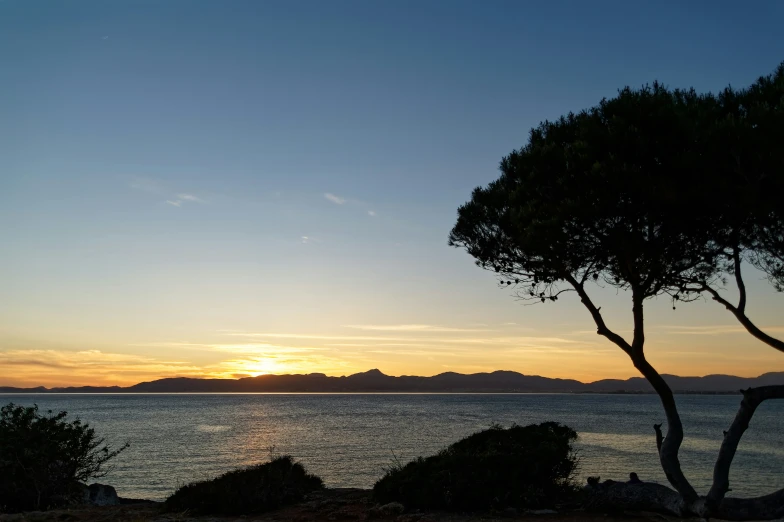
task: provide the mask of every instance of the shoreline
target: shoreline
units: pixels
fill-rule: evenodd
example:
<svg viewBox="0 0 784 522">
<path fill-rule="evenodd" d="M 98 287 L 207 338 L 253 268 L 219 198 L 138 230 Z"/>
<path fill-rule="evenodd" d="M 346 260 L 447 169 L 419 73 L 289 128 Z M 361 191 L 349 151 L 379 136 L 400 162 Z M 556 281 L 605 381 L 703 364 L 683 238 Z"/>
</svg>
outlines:
<svg viewBox="0 0 784 522">
<path fill-rule="evenodd" d="M 181 395 L 657 395 L 655 391 L 494 391 L 456 391 L 442 392 L 420 391 L 330 391 L 325 392 L 301 391 L 251 392 L 208 392 L 190 391 L 168 392 L 125 392 L 121 391 L 105 392 L 73 391 L 69 392 L 53 391 L 41 391 L 31 392 L 17 391 L 9 392 L 0 390 L 0 396 L 61 395 L 147 395 L 158 396 Z M 680 391 L 673 391 L 673 395 L 742 395 L 741 391 Z"/>
<path fill-rule="evenodd" d="M 512 520 L 524 520 L 528 522 L 660 522 L 664 520 L 675 522 L 683 519 L 645 512 L 636 513 L 606 514 L 600 511 L 594 512 L 567 510 L 556 512 L 550 510 L 483 512 L 468 513 L 433 511 L 420 511 L 408 513 L 395 513 L 375 504 L 372 499 L 372 490 L 356 488 L 326 488 L 309 494 L 300 502 L 271 511 L 254 515 L 197 515 L 186 512 L 165 512 L 161 502 L 127 499 L 119 505 L 109 506 L 97 506 L 79 505 L 48 511 L 28 512 L 12 514 L 0 514 L 0 522 L 78 522 L 104 522 L 108 520 L 118 520 L 132 522 L 177 522 L 200 521 L 225 522 L 241 520 L 270 521 L 292 520 L 297 522 L 382 520 L 400 522 L 472 522 L 476 521 L 497 522 Z"/>
</svg>

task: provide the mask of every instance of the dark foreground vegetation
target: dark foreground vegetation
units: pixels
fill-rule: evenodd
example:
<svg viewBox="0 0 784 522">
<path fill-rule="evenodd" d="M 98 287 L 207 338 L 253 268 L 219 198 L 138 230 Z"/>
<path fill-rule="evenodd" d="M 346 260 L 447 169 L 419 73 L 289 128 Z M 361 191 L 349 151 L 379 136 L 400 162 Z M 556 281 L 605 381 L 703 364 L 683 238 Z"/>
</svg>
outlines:
<svg viewBox="0 0 784 522">
<path fill-rule="evenodd" d="M 569 501 L 577 489 L 573 480 L 577 462 L 572 446 L 577 437 L 576 431 L 551 421 L 537 425 L 513 426 L 507 429 L 497 426 L 474 434 L 453 444 L 436 455 L 391 468 L 374 486 L 374 497 L 379 503 L 400 502 L 408 509 L 429 509 L 471 511 L 510 508 L 535 508 L 552 507 Z"/>
<path fill-rule="evenodd" d="M 77 419 L 68 423 L 66 412 L 54 413 L 50 410 L 41 415 L 37 406 L 25 407 L 11 403 L 0 408 L 0 512 L 15 512 L 48 509 L 79 501 L 85 498 L 86 481 L 104 476 L 107 471 L 107 463 L 125 449 L 127 445 L 113 449 L 97 436 L 93 428 Z"/>
<path fill-rule="evenodd" d="M 306 472 L 305 468 L 288 456 L 282 456 L 267 463 L 229 472 L 212 480 L 197 482 L 179 488 L 165 503 L 166 509 L 170 511 L 189 511 L 203 514 L 247 515 L 265 512 L 298 502 L 308 493 L 324 488 L 322 479 Z"/>
</svg>

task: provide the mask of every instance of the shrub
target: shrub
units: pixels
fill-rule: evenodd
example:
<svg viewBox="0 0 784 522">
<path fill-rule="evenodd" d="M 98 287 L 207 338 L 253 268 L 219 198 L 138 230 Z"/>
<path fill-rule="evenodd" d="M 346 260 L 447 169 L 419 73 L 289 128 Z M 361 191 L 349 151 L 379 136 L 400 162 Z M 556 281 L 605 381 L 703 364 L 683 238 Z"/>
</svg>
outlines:
<svg viewBox="0 0 784 522">
<path fill-rule="evenodd" d="M 571 428 L 552 422 L 522 427 L 514 425 L 508 429 L 497 426 L 474 434 L 451 445 L 434 456 L 417 459 L 403 466 L 392 467 L 375 485 L 373 491 L 375 499 L 380 503 L 401 502 L 409 509 L 439 509 L 468 511 L 507 508 L 536 508 L 551 507 L 569 498 L 576 490 L 573 480 L 577 459 L 572 446 L 578 435 Z"/>
<path fill-rule="evenodd" d="M 87 425 L 77 419 L 71 422 L 66 422 L 67 412 L 63 411 L 55 414 L 50 410 L 43 414 L 39 413 L 37 405 L 29 407 L 17 406 L 11 403 L 0 409 L 0 511 L 13 512 L 46 509 L 59 506 L 84 497 L 84 487 L 80 484 L 90 479 L 104 476 L 107 472 L 106 463 L 129 446 L 126 445 L 114 450 Z"/>
<path fill-rule="evenodd" d="M 170 511 L 178 511 L 189 510 L 204 514 L 242 515 L 259 513 L 297 502 L 307 493 L 324 487 L 321 478 L 307 473 L 304 467 L 288 456 L 282 456 L 267 463 L 229 472 L 212 480 L 193 483 L 180 488 L 166 500 L 166 508 Z"/>
</svg>

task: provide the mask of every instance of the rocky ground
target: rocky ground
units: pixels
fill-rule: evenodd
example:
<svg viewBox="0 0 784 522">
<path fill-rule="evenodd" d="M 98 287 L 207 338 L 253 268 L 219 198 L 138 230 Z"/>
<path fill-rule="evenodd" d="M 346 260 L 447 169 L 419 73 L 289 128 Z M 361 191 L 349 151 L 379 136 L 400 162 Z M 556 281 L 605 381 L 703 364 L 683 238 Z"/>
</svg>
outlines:
<svg viewBox="0 0 784 522">
<path fill-rule="evenodd" d="M 240 520 L 309 522 L 314 521 L 361 521 L 370 520 L 404 522 L 455 522 L 524 520 L 530 522 L 674 522 L 679 519 L 644 513 L 630 513 L 619 515 L 605 515 L 601 513 L 571 512 L 558 513 L 518 512 L 511 510 L 500 513 L 474 514 L 460 514 L 436 512 L 416 513 L 399 513 L 401 506 L 378 506 L 373 503 L 370 490 L 346 489 L 327 489 L 308 495 L 302 503 L 260 515 L 235 517 L 199 516 L 186 512 L 178 513 L 164 513 L 161 504 L 149 502 L 132 503 L 115 506 L 78 506 L 51 511 L 0 515 L 0 522 L 93 522 L 116 521 L 138 522 L 167 521 L 175 522 L 196 521 L 206 522 L 211 521 L 219 522 Z"/>
</svg>

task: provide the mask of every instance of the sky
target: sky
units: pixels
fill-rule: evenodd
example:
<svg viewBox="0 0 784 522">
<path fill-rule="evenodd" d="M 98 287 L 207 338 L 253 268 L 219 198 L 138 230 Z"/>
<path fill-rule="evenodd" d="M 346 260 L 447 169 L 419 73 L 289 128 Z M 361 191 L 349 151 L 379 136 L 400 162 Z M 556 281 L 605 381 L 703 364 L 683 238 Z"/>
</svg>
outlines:
<svg viewBox="0 0 784 522">
<path fill-rule="evenodd" d="M 749 84 L 784 61 L 784 4 L 778 1 L 725 2 L 441 1 L 82 1 L 0 1 L 0 386 L 126 384 L 168 376 L 232 377 L 270 373 L 321 373 L 343 375 L 377 368 L 393 376 L 502 370 L 584 380 L 635 376 L 631 362 L 618 348 L 597 335 L 589 314 L 574 296 L 540 306 L 524 306 L 464 252 L 446 245 L 458 206 L 470 198 L 471 189 L 497 178 L 500 158 L 526 143 L 529 129 L 543 120 L 591 106 L 625 86 L 654 82 L 704 91 Z M 784 369 L 784 357 L 745 333 L 726 310 L 710 300 L 677 307 L 662 298 L 647 303 L 647 355 L 659 371 L 684 375 L 723 373 L 748 376 Z M 773 335 L 784 335 L 783 300 L 757 273 L 747 271 L 750 316 Z M 630 296 L 607 289 L 590 289 L 612 329 L 630 334 Z"/>
</svg>

